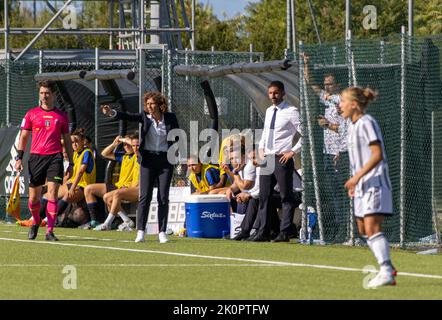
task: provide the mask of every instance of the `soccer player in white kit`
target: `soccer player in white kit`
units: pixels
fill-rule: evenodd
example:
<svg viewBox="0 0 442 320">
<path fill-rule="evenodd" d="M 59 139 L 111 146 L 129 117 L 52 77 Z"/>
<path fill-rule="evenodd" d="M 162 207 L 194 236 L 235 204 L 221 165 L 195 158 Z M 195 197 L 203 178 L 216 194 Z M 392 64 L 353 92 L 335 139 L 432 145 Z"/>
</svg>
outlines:
<svg viewBox="0 0 442 320">
<path fill-rule="evenodd" d="M 385 215 L 392 215 L 392 193 L 384 144 L 380 128 L 377 122 L 372 116 L 365 114 L 368 104 L 375 99 L 377 93 L 368 88 L 351 87 L 343 91 L 340 104 L 343 118 L 351 120 L 348 129 L 348 147 L 352 177 L 345 183 L 345 187 L 348 191 L 349 196 L 354 199 L 354 210 L 360 236 L 366 236 L 368 245 L 376 258 L 380 268 L 379 274 L 368 282 L 368 288 L 375 288 L 386 285 L 396 285 L 395 277 L 397 273 L 391 262 L 390 256 L 389 243 L 382 230 L 382 225 Z"/>
</svg>

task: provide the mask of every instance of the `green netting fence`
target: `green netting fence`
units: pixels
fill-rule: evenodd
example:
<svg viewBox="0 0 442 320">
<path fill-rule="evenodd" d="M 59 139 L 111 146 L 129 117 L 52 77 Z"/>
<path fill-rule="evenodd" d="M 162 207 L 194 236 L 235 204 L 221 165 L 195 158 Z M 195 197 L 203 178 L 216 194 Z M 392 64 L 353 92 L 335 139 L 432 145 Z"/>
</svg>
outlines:
<svg viewBox="0 0 442 320">
<path fill-rule="evenodd" d="M 341 89 L 351 86 L 369 87 L 378 91 L 377 100 L 369 106 L 367 112 L 378 120 L 383 134 L 389 166 L 393 192 L 394 216 L 386 218 L 385 231 L 391 241 L 402 246 L 440 245 L 440 222 L 442 215 L 442 127 L 438 124 L 442 117 L 442 103 L 441 62 L 442 36 L 422 37 L 409 37 L 404 34 L 377 40 L 352 40 L 320 45 L 305 45 L 300 48 L 301 54 L 309 57 L 310 79 L 322 87 L 326 75 L 332 74 Z M 349 178 L 348 157 L 343 151 L 337 164 L 330 163 L 330 158 L 324 148 L 324 129 L 319 126 L 317 117 L 325 113 L 325 106 L 320 103 L 317 95 L 304 78 L 304 61 L 300 56 L 299 61 L 301 97 L 301 110 L 305 138 L 302 152 L 305 190 L 304 197 L 307 206 L 315 207 L 320 217 L 320 224 L 316 236 L 325 242 L 352 243 L 357 242 L 357 230 L 352 213 L 352 205 L 343 187 L 345 180 Z"/>
</svg>

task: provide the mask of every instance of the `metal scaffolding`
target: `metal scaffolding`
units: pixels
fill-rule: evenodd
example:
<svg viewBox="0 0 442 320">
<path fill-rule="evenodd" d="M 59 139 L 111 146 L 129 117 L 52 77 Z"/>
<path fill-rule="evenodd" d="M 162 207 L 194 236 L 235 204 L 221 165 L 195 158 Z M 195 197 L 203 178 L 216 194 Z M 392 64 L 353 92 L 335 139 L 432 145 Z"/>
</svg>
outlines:
<svg viewBox="0 0 442 320">
<path fill-rule="evenodd" d="M 165 44 L 171 49 L 184 49 L 182 34 L 188 33 L 190 41 L 190 49 L 195 50 L 195 0 L 107 0 L 108 10 L 107 9 L 109 27 L 68 29 L 64 28 L 51 28 L 54 22 L 61 19 L 60 16 L 67 7 L 72 4 L 73 0 L 66 0 L 61 8 L 57 10 L 50 0 L 41 1 L 53 15 L 43 28 L 25 28 L 11 27 L 9 8 L 10 0 L 4 0 L 4 28 L 0 30 L 4 35 L 5 52 L 9 52 L 10 36 L 34 34 L 34 37 L 15 59 L 20 59 L 35 43 L 43 34 L 69 35 L 76 36 L 82 44 L 82 35 L 109 35 L 109 49 L 133 50 L 146 43 L 149 34 L 151 44 Z M 186 12 L 186 3 L 191 9 L 191 21 L 190 23 Z M 33 15 L 35 20 L 37 7 L 34 0 Z M 114 16 L 116 12 L 118 16 L 118 26 L 115 25 Z M 117 36 L 117 48 L 114 48 L 114 36 Z"/>
</svg>

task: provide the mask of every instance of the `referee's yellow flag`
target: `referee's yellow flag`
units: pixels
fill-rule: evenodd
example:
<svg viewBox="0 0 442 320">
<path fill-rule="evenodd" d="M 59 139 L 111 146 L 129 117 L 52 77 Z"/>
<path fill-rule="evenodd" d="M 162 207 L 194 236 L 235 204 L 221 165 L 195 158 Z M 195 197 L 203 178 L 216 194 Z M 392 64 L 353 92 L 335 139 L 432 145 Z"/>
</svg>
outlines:
<svg viewBox="0 0 442 320">
<path fill-rule="evenodd" d="M 11 194 L 10 195 L 9 200 L 6 206 L 6 212 L 11 216 L 18 220 L 16 221 L 21 221 L 20 216 L 20 199 L 19 184 L 20 186 L 19 179 L 20 175 L 18 173 L 15 178 Z"/>
</svg>

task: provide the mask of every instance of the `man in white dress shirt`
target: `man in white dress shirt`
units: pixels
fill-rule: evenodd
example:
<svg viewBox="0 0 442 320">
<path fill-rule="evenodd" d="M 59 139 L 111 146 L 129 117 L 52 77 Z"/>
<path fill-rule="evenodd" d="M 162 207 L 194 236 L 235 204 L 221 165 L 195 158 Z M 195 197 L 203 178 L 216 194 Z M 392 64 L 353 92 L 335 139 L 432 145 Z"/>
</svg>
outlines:
<svg viewBox="0 0 442 320">
<path fill-rule="evenodd" d="M 302 141 L 300 138 L 294 147 L 292 145 L 295 134 L 300 131 L 300 119 L 299 112 L 296 107 L 290 105 L 284 101 L 285 92 L 283 83 L 279 81 L 272 81 L 268 87 L 268 95 L 273 104 L 266 111 L 263 134 L 259 143 L 259 159 L 266 164 L 260 171 L 259 182 L 260 187 L 259 196 L 259 207 L 257 215 L 260 220 L 260 226 L 255 236 L 251 241 L 270 241 L 269 227 L 271 208 L 271 199 L 276 183 L 279 183 L 282 206 L 282 212 L 280 228 L 280 232 L 272 242 L 288 242 L 292 223 L 295 206 L 295 200 L 293 190 L 293 174 L 297 174 L 294 168 L 294 163 L 293 156 L 300 154 Z"/>
</svg>

